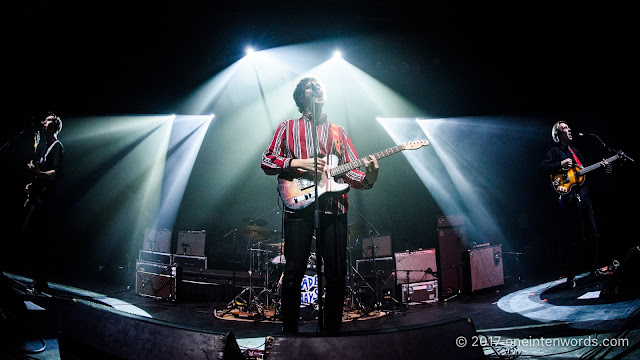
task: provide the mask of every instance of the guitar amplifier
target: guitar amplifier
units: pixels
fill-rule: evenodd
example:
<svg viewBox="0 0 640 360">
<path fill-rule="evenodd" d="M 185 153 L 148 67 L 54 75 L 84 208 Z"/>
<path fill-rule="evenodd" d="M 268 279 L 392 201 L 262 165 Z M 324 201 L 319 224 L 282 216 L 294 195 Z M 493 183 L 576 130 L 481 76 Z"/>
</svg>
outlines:
<svg viewBox="0 0 640 360">
<path fill-rule="evenodd" d="M 143 250 L 162 253 L 170 253 L 171 251 L 172 230 L 158 230 L 151 228 L 147 228 L 144 233 Z"/>
<path fill-rule="evenodd" d="M 395 258 L 397 282 L 403 284 L 437 280 L 436 249 L 427 249 L 425 250 L 409 251 L 405 252 L 395 253 Z"/>
<path fill-rule="evenodd" d="M 482 247 L 470 250 L 466 254 L 468 261 L 468 270 L 465 272 L 467 289 L 473 291 L 493 287 L 504 284 L 503 263 L 501 245 Z"/>
<path fill-rule="evenodd" d="M 184 268 L 197 269 L 207 269 L 207 257 L 203 256 L 196 256 L 182 255 L 174 254 L 173 257 L 173 263 Z"/>
<path fill-rule="evenodd" d="M 382 236 L 380 237 L 376 237 L 366 238 L 362 240 L 362 258 L 381 257 L 388 257 L 392 255 L 391 236 Z"/>
<path fill-rule="evenodd" d="M 136 293 L 142 296 L 150 297 L 163 300 L 176 301 L 176 296 L 178 284 L 180 280 L 180 273 L 179 268 L 175 265 L 168 265 L 160 264 L 138 260 L 136 263 L 136 284 L 135 282 Z"/>
<path fill-rule="evenodd" d="M 176 249 L 176 254 L 186 255 L 193 256 L 205 256 L 205 248 L 206 232 L 203 230 L 199 231 L 180 231 L 178 234 Z"/>
</svg>

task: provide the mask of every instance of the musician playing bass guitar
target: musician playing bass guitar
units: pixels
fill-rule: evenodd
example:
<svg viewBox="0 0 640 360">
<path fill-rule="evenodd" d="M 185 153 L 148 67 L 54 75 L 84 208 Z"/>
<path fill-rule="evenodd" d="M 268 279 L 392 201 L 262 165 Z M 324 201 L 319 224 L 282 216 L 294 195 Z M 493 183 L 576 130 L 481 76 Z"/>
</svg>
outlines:
<svg viewBox="0 0 640 360">
<path fill-rule="evenodd" d="M 287 120 L 279 124 L 267 148 L 262 155 L 261 167 L 267 175 L 278 175 L 280 193 L 284 203 L 284 255 L 286 260 L 282 284 L 281 312 L 284 333 L 297 333 L 301 298 L 301 282 L 306 270 L 315 228 L 314 213 L 316 200 L 319 212 L 318 236 L 320 240 L 326 287 L 324 318 L 318 320 L 324 326 L 319 329 L 326 332 L 340 331 L 345 293 L 347 231 L 348 188 L 367 189 L 372 187 L 378 176 L 378 162 L 374 156 L 363 159 L 364 172 L 357 168 L 349 171 L 338 179 L 327 179 L 327 170 L 333 166 L 359 161 L 351 139 L 343 127 L 330 123 L 322 110 L 326 96 L 324 88 L 316 78 L 308 77 L 299 81 L 293 93 L 294 100 L 302 117 L 295 119 Z M 341 190 L 335 192 L 323 185 L 322 190 L 327 192 L 318 199 L 312 198 L 314 192 L 301 192 L 314 186 L 313 176 L 317 159 L 318 177 L 325 185 L 329 184 Z M 283 184 L 294 184 L 300 191 L 291 197 L 287 196 L 289 187 Z M 313 145 L 314 130 L 317 135 L 317 150 Z M 317 116 L 316 129 L 313 128 L 312 116 Z"/>
<path fill-rule="evenodd" d="M 547 152 L 539 167 L 540 173 L 551 178 L 552 185 L 559 194 L 559 201 L 561 217 L 560 224 L 568 234 L 562 238 L 566 241 L 567 260 L 567 287 L 572 288 L 576 287 L 575 276 L 581 265 L 578 261 L 583 258 L 581 251 L 586 250 L 589 261 L 588 267 L 592 278 L 597 275 L 598 261 L 598 245 L 599 235 L 597 231 L 592 204 L 587 188 L 584 183 L 584 176 L 578 172 L 584 165 L 584 160 L 579 150 L 570 145 L 573 138 L 569 125 L 564 121 L 559 121 L 552 126 L 552 138 L 555 143 Z M 605 160 L 600 165 L 608 166 Z"/>
</svg>

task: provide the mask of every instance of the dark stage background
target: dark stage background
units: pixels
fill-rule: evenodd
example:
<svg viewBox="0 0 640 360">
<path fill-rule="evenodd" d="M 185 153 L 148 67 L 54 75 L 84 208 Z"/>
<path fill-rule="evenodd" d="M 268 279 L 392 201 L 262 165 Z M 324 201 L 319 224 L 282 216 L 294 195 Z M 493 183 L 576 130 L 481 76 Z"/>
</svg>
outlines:
<svg viewBox="0 0 640 360">
<path fill-rule="evenodd" d="M 4 86 L 5 93 L 1 159 L 3 268 L 26 272 L 24 264 L 31 254 L 25 252 L 19 234 L 31 137 L 30 122 L 42 120 L 49 109 L 63 117 L 62 143 L 73 142 L 64 136 L 93 116 L 177 113 L 181 99 L 207 80 L 244 56 L 244 44 L 253 42 L 263 49 L 317 40 L 341 39 L 354 45 L 347 60 L 398 93 L 432 118 L 476 117 L 500 119 L 514 125 L 492 141 L 504 143 L 500 155 L 486 154 L 486 164 L 507 188 L 490 188 L 502 201 L 491 205 L 505 237 L 489 241 L 503 243 L 503 251 L 527 253 L 520 262 L 524 276 L 559 274 L 558 229 L 553 206 L 556 197 L 545 179 L 537 175 L 537 166 L 550 145 L 550 128 L 557 119 L 567 119 L 575 132 L 594 133 L 611 146 L 639 159 L 636 123 L 637 69 L 637 10 L 635 4 L 596 6 L 560 4 L 513 7 L 423 4 L 420 8 L 410 2 L 356 1 L 289 4 L 284 3 L 221 5 L 217 2 L 186 2 L 176 5 L 55 2 L 51 1 L 6 8 L 3 24 Z M 217 113 L 216 124 L 208 129 L 177 216 L 173 237 L 181 230 L 206 230 L 209 267 L 228 269 L 233 248 L 228 232 L 246 225 L 242 219 L 264 216 L 270 229 L 279 230 L 280 219 L 274 178 L 265 176 L 259 168 L 260 151 L 253 154 L 255 165 L 243 175 L 246 183 L 216 197 L 215 202 L 201 195 L 209 185 L 193 179 L 211 177 L 225 179 L 207 155 L 232 159 L 243 134 L 231 139 L 223 130 L 225 118 Z M 110 214 L 127 196 L 121 194 L 92 219 L 67 216 L 92 209 L 78 209 L 79 197 L 104 175 L 99 168 L 90 174 L 77 171 L 88 158 L 100 153 L 103 142 L 75 140 L 66 150 L 66 168 L 59 221 L 61 236 L 52 255 L 53 273 L 63 278 L 95 273 L 99 266 L 120 267 L 135 262 L 132 241 L 143 241 L 138 234 L 130 234 L 134 226 Z M 380 234 L 392 236 L 394 251 L 436 247 L 438 217 L 445 215 L 404 156 L 393 161 L 382 160 L 379 181 L 373 191 L 354 193 L 350 223 L 370 222 Z M 637 243 L 637 164 L 615 163 L 613 174 L 589 176 L 598 225 L 603 239 L 604 262 L 622 258 L 627 248 Z M 375 127 L 368 132 L 351 133 L 361 157 L 394 144 L 386 133 Z M 608 155 L 594 138 L 588 136 L 574 140 L 591 164 Z M 482 155 L 483 145 L 459 150 Z M 529 129 L 526 137 L 518 131 L 518 125 Z M 105 228 L 118 228 L 105 239 Z M 242 256 L 246 243 L 235 245 Z M 377 143 L 364 140 L 368 138 L 382 139 Z M 264 133 L 264 147 L 271 136 Z"/>
</svg>

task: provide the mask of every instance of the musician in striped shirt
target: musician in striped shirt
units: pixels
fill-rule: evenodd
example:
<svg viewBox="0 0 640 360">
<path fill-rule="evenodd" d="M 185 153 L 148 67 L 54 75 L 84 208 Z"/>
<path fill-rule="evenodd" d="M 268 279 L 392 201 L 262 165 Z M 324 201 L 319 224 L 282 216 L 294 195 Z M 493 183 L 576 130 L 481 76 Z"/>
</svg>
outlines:
<svg viewBox="0 0 640 360">
<path fill-rule="evenodd" d="M 363 159 L 364 171 L 356 168 L 335 179 L 335 186 L 346 189 L 335 193 L 325 185 L 334 181 L 321 176 L 337 166 L 359 160 L 351 139 L 344 128 L 328 121 L 322 110 L 326 97 L 320 81 L 310 76 L 299 81 L 293 93 L 294 100 L 302 116 L 297 119 L 286 120 L 279 124 L 271 141 L 262 156 L 261 168 L 268 175 L 278 175 L 278 187 L 284 206 L 284 228 L 285 242 L 284 246 L 285 266 L 282 284 L 281 312 L 284 333 L 297 333 L 301 298 L 301 282 L 306 271 L 315 229 L 314 213 L 317 205 L 319 214 L 318 234 L 319 242 L 318 251 L 322 257 L 324 267 L 323 274 L 326 280 L 324 319 L 319 320 L 325 332 L 336 332 L 340 330 L 345 293 L 348 195 L 347 188 L 370 189 L 378 177 L 378 163 L 374 156 Z M 289 197 L 290 185 L 294 184 L 295 189 L 304 191 L 305 186 L 313 190 L 315 182 L 311 182 L 317 161 L 318 175 L 318 203 L 315 205 L 315 191 L 301 194 L 296 193 Z M 316 123 L 317 149 L 314 148 L 313 129 L 313 115 L 318 113 Z M 306 179 L 306 184 L 297 179 Z M 320 190 L 329 190 L 321 195 Z"/>
</svg>

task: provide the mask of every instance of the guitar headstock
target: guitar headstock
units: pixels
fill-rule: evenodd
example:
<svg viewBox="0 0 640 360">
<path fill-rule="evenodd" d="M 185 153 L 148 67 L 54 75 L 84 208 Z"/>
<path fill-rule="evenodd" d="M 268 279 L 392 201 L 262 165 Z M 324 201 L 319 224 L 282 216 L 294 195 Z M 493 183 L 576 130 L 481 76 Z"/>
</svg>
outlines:
<svg viewBox="0 0 640 360">
<path fill-rule="evenodd" d="M 404 149 L 407 150 L 414 150 L 424 146 L 428 146 L 429 145 L 429 141 L 425 139 L 421 140 L 418 140 L 406 142 L 402 144 Z"/>
</svg>

